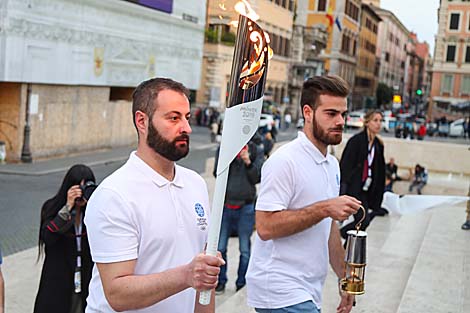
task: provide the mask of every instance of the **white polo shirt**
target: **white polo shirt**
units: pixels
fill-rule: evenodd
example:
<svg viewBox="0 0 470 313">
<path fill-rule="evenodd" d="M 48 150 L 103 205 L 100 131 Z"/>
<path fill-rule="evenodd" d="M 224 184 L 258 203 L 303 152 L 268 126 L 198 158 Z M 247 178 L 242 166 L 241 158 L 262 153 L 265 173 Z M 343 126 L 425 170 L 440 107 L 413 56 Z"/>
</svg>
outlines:
<svg viewBox="0 0 470 313">
<path fill-rule="evenodd" d="M 100 184 L 88 203 L 85 220 L 93 261 L 99 263 L 109 263 L 136 259 L 135 275 L 142 275 L 161 272 L 188 263 L 199 253 L 203 251 L 207 236 L 208 229 L 209 203 L 206 183 L 195 171 L 176 165 L 174 181 L 169 181 L 153 170 L 133 152 L 125 164 Z M 196 292 L 191 287 L 150 307 L 128 312 L 194 312 L 194 308 Z M 114 312 L 106 300 L 97 268 L 94 265 L 87 301 L 86 313 L 103 313 Z"/>
<path fill-rule="evenodd" d="M 274 309 L 288 306 L 311 300 L 321 309 L 322 288 L 327 274 L 329 261 L 328 242 L 332 219 L 326 218 L 317 224 L 303 231 L 287 237 L 264 241 L 256 234 L 246 278 L 247 282 L 248 304 L 253 307 Z M 260 189 L 255 210 L 266 211 L 294 210 L 303 208 L 313 203 L 339 196 L 340 178 L 340 171 L 338 162 L 330 153 L 325 157 L 309 140 L 303 132 L 299 132 L 298 137 L 294 140 L 278 149 L 265 163 L 262 169 Z"/>
</svg>

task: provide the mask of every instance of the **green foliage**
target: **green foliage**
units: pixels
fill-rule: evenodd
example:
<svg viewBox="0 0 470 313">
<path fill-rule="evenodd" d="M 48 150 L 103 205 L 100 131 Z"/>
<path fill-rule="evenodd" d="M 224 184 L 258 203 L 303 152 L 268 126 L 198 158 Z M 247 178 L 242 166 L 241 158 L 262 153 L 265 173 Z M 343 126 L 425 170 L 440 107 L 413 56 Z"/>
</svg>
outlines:
<svg viewBox="0 0 470 313">
<path fill-rule="evenodd" d="M 221 42 L 226 44 L 229 45 L 233 46 L 235 44 L 236 38 L 236 34 L 235 34 L 231 32 L 224 32 L 221 37 Z"/>
<path fill-rule="evenodd" d="M 388 103 L 392 101 L 393 95 L 393 88 L 388 86 L 387 85 L 383 83 L 379 83 L 376 92 L 377 105 L 380 106 Z"/>
<path fill-rule="evenodd" d="M 206 29 L 205 32 L 205 38 L 206 42 L 211 43 L 221 43 L 227 45 L 233 46 L 235 44 L 236 38 L 236 34 L 231 32 L 222 32 L 222 33 L 219 40 L 219 34 L 217 29 Z"/>
<path fill-rule="evenodd" d="M 215 30 L 210 29 L 206 29 L 205 32 L 205 36 L 206 42 L 213 43 L 217 43 L 218 37 L 217 31 Z"/>
</svg>

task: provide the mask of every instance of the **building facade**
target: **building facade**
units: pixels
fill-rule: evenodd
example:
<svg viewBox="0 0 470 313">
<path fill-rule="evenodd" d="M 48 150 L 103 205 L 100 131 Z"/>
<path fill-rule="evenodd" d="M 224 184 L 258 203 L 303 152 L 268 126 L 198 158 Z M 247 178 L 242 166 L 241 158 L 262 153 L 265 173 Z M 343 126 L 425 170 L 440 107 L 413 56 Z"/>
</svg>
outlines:
<svg viewBox="0 0 470 313">
<path fill-rule="evenodd" d="M 359 39 L 357 62 L 352 100 L 352 110 L 363 108 L 369 108 L 374 106 L 375 102 L 375 93 L 378 82 L 378 73 L 379 67 L 378 60 L 376 56 L 378 28 L 381 19 L 370 6 L 366 4 L 362 4 L 361 9 L 361 23 Z"/>
<path fill-rule="evenodd" d="M 131 95 L 134 87 L 147 78 L 158 76 L 170 77 L 183 83 L 192 90 L 197 90 L 200 84 L 205 18 L 205 0 L 190 1 L 178 0 L 151 3 L 146 1 L 94 0 L 75 1 L 67 0 L 8 0 L 0 2 L 0 96 L 0 139 L 6 143 L 8 160 L 19 160 L 24 146 L 28 141 L 33 157 L 45 157 L 73 152 L 130 144 L 137 141 L 131 115 Z M 24 138 L 25 125 L 30 127 L 30 134 Z M 138 3 L 150 3 L 147 7 Z"/>
<path fill-rule="evenodd" d="M 356 60 L 358 48 L 361 8 L 361 0 L 297 0 L 297 14 L 299 17 L 299 24 L 308 29 L 318 28 L 321 24 L 326 31 L 327 35 L 326 47 L 320 51 L 320 58 L 324 60 L 324 74 L 338 75 L 345 79 L 352 86 L 354 86 L 356 67 Z"/>
<path fill-rule="evenodd" d="M 379 15 L 382 21 L 379 25 L 378 32 L 378 37 L 376 55 L 379 60 L 379 70 L 378 74 L 380 83 L 383 83 L 389 87 L 393 88 L 395 93 L 398 94 L 403 95 L 405 88 L 405 79 L 407 56 L 407 44 L 409 35 L 409 31 L 393 13 L 387 10 L 373 6 L 372 5 L 373 10 Z"/>
<path fill-rule="evenodd" d="M 206 37 L 202 67 L 202 83 L 197 94 L 197 102 L 203 106 L 207 105 L 221 111 L 225 108 L 230 77 L 234 46 L 237 30 L 231 21 L 238 21 L 238 14 L 234 9 L 237 0 L 208 0 L 207 11 L 207 18 Z M 263 30 L 269 34 L 274 55 L 269 62 L 268 73 L 265 90 L 265 94 L 271 98 L 275 103 L 289 107 L 291 103 L 288 93 L 288 81 L 290 65 L 290 55 L 294 9 L 294 1 L 282 0 L 271 1 L 265 0 L 250 0 L 251 7 L 259 14 L 260 18 L 257 22 Z"/>
<path fill-rule="evenodd" d="M 470 113 L 470 2 L 461 0 L 454 1 L 446 0 L 441 0 L 438 12 L 438 33 L 436 37 L 432 75 L 431 97 L 434 105 L 430 105 L 428 115 L 431 117 L 438 117 L 451 112 L 461 115 Z"/>
<path fill-rule="evenodd" d="M 310 77 L 325 74 L 325 60 L 323 56 L 329 37 L 327 25 L 320 23 L 308 26 L 307 20 L 309 13 L 309 1 L 297 1 L 296 10 L 296 18 L 294 22 L 294 26 L 291 52 L 292 68 L 290 72 L 289 85 L 289 95 L 292 101 L 296 105 L 292 113 L 295 118 L 300 118 L 302 115 L 299 104 L 303 82 Z"/>
</svg>

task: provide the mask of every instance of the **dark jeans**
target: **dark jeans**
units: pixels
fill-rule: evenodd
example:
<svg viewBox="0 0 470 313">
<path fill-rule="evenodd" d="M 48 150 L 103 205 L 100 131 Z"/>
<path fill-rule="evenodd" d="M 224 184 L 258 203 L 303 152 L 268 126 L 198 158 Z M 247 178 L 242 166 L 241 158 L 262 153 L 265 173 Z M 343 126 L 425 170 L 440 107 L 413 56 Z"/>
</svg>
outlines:
<svg viewBox="0 0 470 313">
<path fill-rule="evenodd" d="M 413 181 L 409 187 L 409 192 L 413 192 L 412 191 L 415 186 L 417 186 L 417 190 L 418 194 L 420 194 L 422 193 L 422 189 L 426 184 L 426 182 L 422 181 L 415 181 L 417 180 Z"/>
<path fill-rule="evenodd" d="M 319 313 L 322 311 L 321 310 L 317 308 L 315 304 L 310 300 L 311 301 L 307 301 L 297 304 L 283 308 L 273 309 L 267 309 L 255 308 L 256 313 Z"/>
<path fill-rule="evenodd" d="M 220 236 L 218 247 L 226 264 L 222 266 L 219 276 L 219 283 L 224 285 L 227 281 L 227 250 L 228 240 L 231 234 L 232 226 L 235 226 L 237 230 L 239 239 L 239 246 L 240 256 L 238 270 L 238 277 L 236 283 L 236 287 L 243 287 L 246 283 L 245 276 L 247 271 L 250 255 L 251 245 L 250 238 L 253 230 L 255 219 L 255 212 L 253 204 L 247 204 L 238 209 L 231 209 L 224 207 L 221 225 Z"/>
</svg>

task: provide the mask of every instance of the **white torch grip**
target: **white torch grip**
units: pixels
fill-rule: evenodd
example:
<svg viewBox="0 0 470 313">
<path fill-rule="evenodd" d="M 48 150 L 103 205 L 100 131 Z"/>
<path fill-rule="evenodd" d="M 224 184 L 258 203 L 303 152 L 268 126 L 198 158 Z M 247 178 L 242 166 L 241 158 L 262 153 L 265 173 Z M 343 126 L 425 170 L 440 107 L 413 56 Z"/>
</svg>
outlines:
<svg viewBox="0 0 470 313">
<path fill-rule="evenodd" d="M 209 231 L 206 249 L 206 255 L 216 256 L 217 252 L 223 209 L 227 182 L 229 170 L 227 166 L 217 177 L 214 192 L 211 215 L 210 222 L 212 227 L 209 227 Z M 211 295 L 211 290 L 206 291 L 200 291 L 199 303 L 203 305 L 207 305 L 210 303 Z"/>
</svg>

